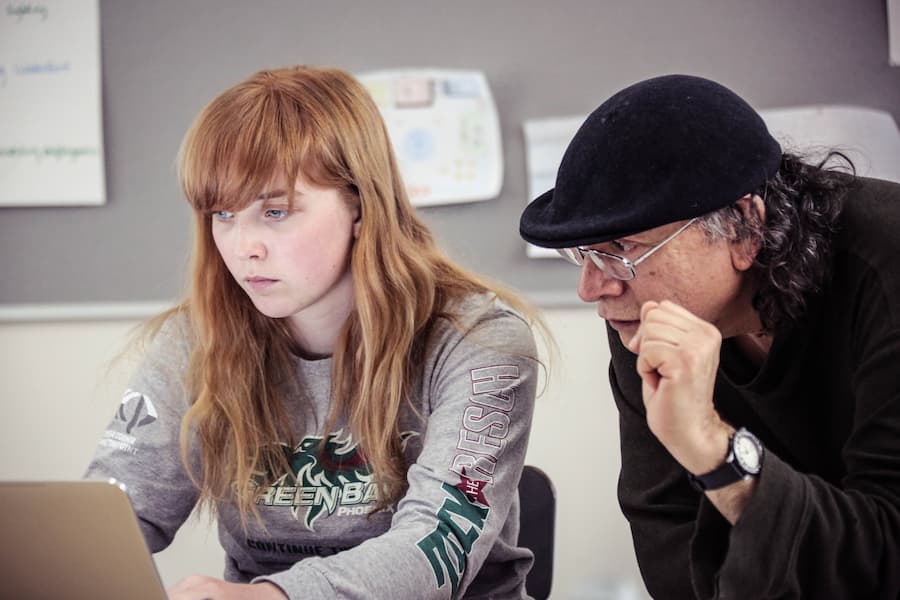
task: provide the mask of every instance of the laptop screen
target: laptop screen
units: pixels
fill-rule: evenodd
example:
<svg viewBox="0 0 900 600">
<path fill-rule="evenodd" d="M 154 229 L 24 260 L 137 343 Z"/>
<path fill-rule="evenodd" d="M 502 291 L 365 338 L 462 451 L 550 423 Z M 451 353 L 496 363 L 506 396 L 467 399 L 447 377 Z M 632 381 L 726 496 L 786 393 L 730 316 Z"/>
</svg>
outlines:
<svg viewBox="0 0 900 600">
<path fill-rule="evenodd" d="M 123 488 L 114 482 L 86 481 L 46 482 L 0 482 L 0 529 L 5 540 L 0 546 L 0 583 L 4 597 L 21 599 L 64 598 L 71 600 L 95 600 L 105 598 L 128 598 L 132 600 L 166 600 L 166 593 L 142 534 L 128 497 Z"/>
</svg>

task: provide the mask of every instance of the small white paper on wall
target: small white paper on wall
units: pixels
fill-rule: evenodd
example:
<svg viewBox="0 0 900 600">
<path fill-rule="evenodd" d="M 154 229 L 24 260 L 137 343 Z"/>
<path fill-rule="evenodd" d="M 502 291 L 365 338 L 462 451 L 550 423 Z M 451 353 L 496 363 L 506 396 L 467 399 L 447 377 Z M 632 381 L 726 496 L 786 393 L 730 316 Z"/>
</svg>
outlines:
<svg viewBox="0 0 900 600">
<path fill-rule="evenodd" d="M 412 203 L 419 206 L 488 200 L 498 195 L 502 186 L 503 163 L 501 135 L 496 108 L 485 76 L 480 71 L 428 69 L 381 70 L 356 75 L 368 89 L 385 120 L 404 181 Z"/>
<path fill-rule="evenodd" d="M 99 0 L 44 0 L 36 2 L 9 0 L 0 11 L 0 206 L 96 205 L 105 203 L 100 72 Z"/>
</svg>

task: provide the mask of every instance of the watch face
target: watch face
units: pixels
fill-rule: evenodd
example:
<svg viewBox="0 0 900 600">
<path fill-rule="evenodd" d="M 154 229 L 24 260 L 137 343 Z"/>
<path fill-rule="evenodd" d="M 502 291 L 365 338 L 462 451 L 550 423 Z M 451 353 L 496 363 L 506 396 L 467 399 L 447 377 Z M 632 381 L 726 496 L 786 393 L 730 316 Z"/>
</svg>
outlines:
<svg viewBox="0 0 900 600">
<path fill-rule="evenodd" d="M 760 468 L 760 449 L 755 440 L 747 435 L 736 435 L 733 442 L 733 448 L 735 457 L 740 465 L 748 472 L 754 474 L 759 472 Z"/>
</svg>

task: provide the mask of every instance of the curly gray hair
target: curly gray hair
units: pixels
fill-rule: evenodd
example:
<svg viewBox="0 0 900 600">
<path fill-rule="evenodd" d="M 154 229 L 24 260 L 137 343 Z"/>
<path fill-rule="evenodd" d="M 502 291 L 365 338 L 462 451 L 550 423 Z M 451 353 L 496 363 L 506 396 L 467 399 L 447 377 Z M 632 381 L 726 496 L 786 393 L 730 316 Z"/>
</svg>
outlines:
<svg viewBox="0 0 900 600">
<path fill-rule="evenodd" d="M 840 152 L 832 151 L 817 165 L 805 163 L 802 156 L 785 153 L 778 172 L 754 193 L 764 199 L 765 221 L 753 210 L 747 215 L 735 204 L 703 216 L 698 223 L 710 239 L 727 239 L 733 242 L 758 244 L 760 249 L 751 272 L 756 284 L 753 302 L 765 330 L 771 332 L 780 326 L 797 320 L 804 312 L 809 297 L 822 289 L 830 275 L 832 240 L 846 193 L 855 180 L 855 169 L 851 160 Z"/>
</svg>

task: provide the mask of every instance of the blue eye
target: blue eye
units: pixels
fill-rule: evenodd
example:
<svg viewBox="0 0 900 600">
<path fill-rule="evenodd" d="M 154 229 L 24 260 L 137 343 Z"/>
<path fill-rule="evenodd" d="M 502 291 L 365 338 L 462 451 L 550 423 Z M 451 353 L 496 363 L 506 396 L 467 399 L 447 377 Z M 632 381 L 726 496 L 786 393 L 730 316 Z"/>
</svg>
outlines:
<svg viewBox="0 0 900 600">
<path fill-rule="evenodd" d="M 233 219 L 234 213 L 227 211 L 221 210 L 212 212 L 212 217 L 217 220 L 221 221 L 225 221 Z"/>
<path fill-rule="evenodd" d="M 268 218 L 279 221 L 285 219 L 289 214 L 288 210 L 284 209 L 269 208 L 265 210 L 265 216 Z"/>
</svg>

